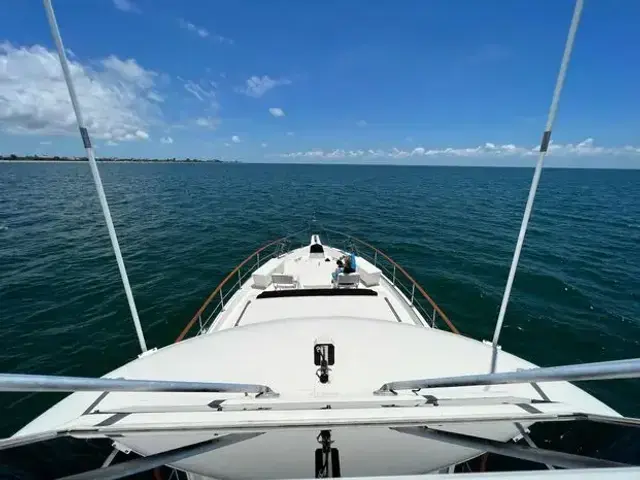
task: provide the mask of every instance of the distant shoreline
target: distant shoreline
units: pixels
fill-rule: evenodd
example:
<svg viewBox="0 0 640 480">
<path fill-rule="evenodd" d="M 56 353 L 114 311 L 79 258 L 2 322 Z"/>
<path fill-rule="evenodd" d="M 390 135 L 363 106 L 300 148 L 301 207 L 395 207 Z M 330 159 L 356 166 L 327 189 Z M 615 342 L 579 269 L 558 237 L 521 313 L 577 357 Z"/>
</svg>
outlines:
<svg viewBox="0 0 640 480">
<path fill-rule="evenodd" d="M 209 164 L 232 163 L 239 163 L 237 162 L 209 161 L 197 161 L 175 160 L 111 160 L 95 159 L 99 163 L 111 163 L 134 164 L 134 163 L 141 164 Z M 34 163 L 47 164 L 86 163 L 89 161 L 85 159 L 69 160 L 45 160 L 23 159 L 15 159 L 11 160 L 5 159 L 0 159 L 0 163 Z"/>
<path fill-rule="evenodd" d="M 300 162 L 252 162 L 210 160 L 141 160 L 129 159 L 125 160 L 97 159 L 98 164 L 177 164 L 200 165 L 204 164 L 215 165 L 238 165 L 295 166 L 335 167 L 339 166 L 376 167 L 425 168 L 490 169 L 511 169 L 533 170 L 535 165 L 467 165 L 433 164 L 383 163 L 326 163 L 318 162 L 314 163 Z M 612 171 L 640 171 L 640 167 L 600 166 L 589 166 L 545 165 L 544 170 L 589 170 Z M 0 164 L 20 163 L 27 164 L 84 164 L 88 163 L 86 159 L 61 160 L 7 159 L 0 159 Z"/>
</svg>

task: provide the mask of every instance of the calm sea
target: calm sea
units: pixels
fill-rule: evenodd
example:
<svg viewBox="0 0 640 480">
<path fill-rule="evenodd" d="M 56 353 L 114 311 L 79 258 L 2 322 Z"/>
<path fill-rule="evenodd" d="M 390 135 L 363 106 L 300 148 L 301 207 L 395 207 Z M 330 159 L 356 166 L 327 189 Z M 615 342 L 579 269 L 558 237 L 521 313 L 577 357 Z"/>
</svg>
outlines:
<svg viewBox="0 0 640 480">
<path fill-rule="evenodd" d="M 100 164 L 100 168 L 148 344 L 160 347 L 172 341 L 218 282 L 245 256 L 271 239 L 306 227 L 312 218 L 329 227 L 340 228 L 365 239 L 391 255 L 425 287 L 463 333 L 478 339 L 491 339 L 532 173 L 527 169 L 229 164 Z M 88 165 L 82 164 L 0 163 L 0 372 L 12 372 L 99 376 L 130 360 L 140 352 Z M 502 348 L 541 365 L 608 360 L 640 356 L 640 171 L 574 170 L 546 170 L 543 175 L 502 334 Z M 9 435 L 60 398 L 54 394 L 27 395 L 0 393 L 0 435 Z M 640 416 L 640 380 L 583 383 L 586 389 L 626 415 Z M 53 454 L 44 446 L 2 455 L 0 461 L 17 478 L 48 476 L 31 461 L 36 456 L 43 462 Z M 597 451 L 629 449 L 629 437 L 616 433 L 612 444 L 593 448 Z M 86 444 L 74 458 L 85 458 L 88 467 L 97 466 L 92 444 Z M 56 466 L 72 464 L 57 457 Z"/>
</svg>

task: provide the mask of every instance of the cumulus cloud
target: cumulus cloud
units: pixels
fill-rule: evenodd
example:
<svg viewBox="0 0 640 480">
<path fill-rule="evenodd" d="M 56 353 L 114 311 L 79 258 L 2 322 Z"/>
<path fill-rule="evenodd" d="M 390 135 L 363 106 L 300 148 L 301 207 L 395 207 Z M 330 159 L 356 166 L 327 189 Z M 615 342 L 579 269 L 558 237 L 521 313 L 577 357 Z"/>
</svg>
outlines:
<svg viewBox="0 0 640 480">
<path fill-rule="evenodd" d="M 0 46 L 0 130 L 14 134 L 49 134 L 58 135 L 77 134 L 77 125 L 56 53 L 42 46 L 18 47 L 3 42 Z M 142 67 L 133 59 L 122 60 L 113 55 L 97 62 L 92 62 L 93 67 L 74 61 L 70 61 L 70 71 L 75 84 L 86 125 L 91 135 L 96 138 L 117 141 L 148 139 L 147 131 L 150 125 L 161 121 L 161 111 L 155 102 L 150 100 L 149 95 L 153 95 L 157 73 Z"/>
<path fill-rule="evenodd" d="M 143 68 L 133 59 L 121 60 L 112 54 L 101 62 L 104 67 L 106 72 L 110 72 L 118 76 L 122 80 L 133 83 L 142 89 L 146 89 L 151 88 L 154 84 L 154 79 L 158 74 Z"/>
<path fill-rule="evenodd" d="M 125 12 L 138 13 L 140 12 L 139 8 L 130 0 L 113 0 L 113 3 L 116 8 L 120 10 Z"/>
<path fill-rule="evenodd" d="M 266 148 L 268 145 L 268 144 L 263 142 L 261 145 L 262 148 Z"/>
<path fill-rule="evenodd" d="M 265 94 L 268 91 L 276 87 L 285 85 L 289 85 L 293 82 L 287 78 L 273 79 L 266 75 L 261 77 L 255 76 L 250 77 L 246 82 L 244 86 L 236 87 L 235 90 L 237 93 L 241 93 L 251 97 L 258 98 Z"/>
<path fill-rule="evenodd" d="M 232 142 L 235 143 L 240 143 L 240 141 L 241 141 L 239 136 L 235 135 L 234 134 L 231 138 Z"/>
<path fill-rule="evenodd" d="M 173 144 L 174 142 L 174 140 L 169 136 L 165 137 L 161 137 L 160 139 L 160 142 L 164 144 Z"/>
<path fill-rule="evenodd" d="M 358 149 L 354 150 L 336 149 L 329 150 L 315 149 L 307 151 L 284 153 L 276 155 L 285 158 L 314 158 L 335 159 L 358 158 L 380 158 L 403 159 L 415 157 L 476 157 L 480 158 L 497 157 L 524 157 L 537 156 L 539 152 L 539 146 L 527 147 L 510 144 L 498 145 L 488 142 L 480 146 L 465 148 L 457 148 L 449 147 L 445 148 L 429 149 L 418 147 L 411 149 L 400 149 L 395 147 L 390 149 Z M 591 137 L 579 143 L 558 144 L 552 143 L 549 148 L 548 155 L 561 156 L 594 156 L 627 155 L 640 156 L 640 147 L 633 146 L 607 147 L 596 145 Z"/>
<path fill-rule="evenodd" d="M 290 131 L 285 133 L 287 134 L 285 135 L 289 136 L 293 136 L 295 135 L 294 132 Z"/>
<path fill-rule="evenodd" d="M 360 120 L 356 122 L 356 126 L 360 127 L 364 127 L 367 126 L 367 122 L 364 120 Z"/>
<path fill-rule="evenodd" d="M 280 108 L 269 108 L 269 111 L 272 116 L 277 117 L 281 117 L 285 116 L 285 115 L 284 111 Z"/>
</svg>

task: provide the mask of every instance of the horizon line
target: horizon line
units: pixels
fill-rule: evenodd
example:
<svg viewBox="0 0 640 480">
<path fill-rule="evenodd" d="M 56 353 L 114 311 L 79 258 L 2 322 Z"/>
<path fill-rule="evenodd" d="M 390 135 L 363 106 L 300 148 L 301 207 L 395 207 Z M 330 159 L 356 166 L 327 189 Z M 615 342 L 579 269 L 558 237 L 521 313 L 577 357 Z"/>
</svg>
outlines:
<svg viewBox="0 0 640 480">
<path fill-rule="evenodd" d="M 432 164 L 386 163 L 354 163 L 338 162 L 334 163 L 322 162 L 270 162 L 227 160 L 203 160 L 195 161 L 160 159 L 138 158 L 114 159 L 96 159 L 97 162 L 107 164 L 111 163 L 178 164 L 210 164 L 259 165 L 284 166 L 292 165 L 301 166 L 351 166 L 374 167 L 389 167 L 434 168 L 481 168 L 504 169 L 534 169 L 535 165 L 466 165 Z M 608 167 L 596 166 L 559 166 L 547 165 L 542 168 L 546 170 L 640 170 L 640 167 L 612 166 Z M 0 159 L 0 163 L 30 163 L 49 164 L 88 163 L 87 159 L 80 158 L 71 160 L 41 160 L 21 158 L 12 160 L 8 159 Z"/>
</svg>

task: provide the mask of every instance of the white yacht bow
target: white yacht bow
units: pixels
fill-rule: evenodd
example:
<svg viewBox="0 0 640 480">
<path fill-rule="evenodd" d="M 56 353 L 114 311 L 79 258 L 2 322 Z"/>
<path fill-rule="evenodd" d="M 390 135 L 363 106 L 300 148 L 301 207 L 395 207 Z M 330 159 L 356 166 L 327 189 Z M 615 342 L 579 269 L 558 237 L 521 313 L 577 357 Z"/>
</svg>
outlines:
<svg viewBox="0 0 640 480">
<path fill-rule="evenodd" d="M 446 470 L 525 435 L 528 427 L 535 422 L 595 418 L 618 421 L 619 414 L 571 383 L 560 381 L 539 384 L 528 381 L 487 386 L 481 383 L 459 386 L 384 385 L 394 381 L 428 377 L 455 377 L 486 373 L 492 357 L 492 344 L 460 335 L 450 321 L 406 271 L 380 250 L 366 251 L 368 244 L 350 237 L 351 249 L 358 243 L 355 274 L 334 274 L 337 260 L 350 252 L 323 244 L 316 233 L 308 245 L 284 252 L 282 241 L 273 242 L 255 252 L 233 270 L 207 300 L 173 345 L 144 352 L 139 358 L 111 372 L 103 378 L 168 382 L 175 382 L 165 391 L 120 391 L 128 386 L 95 385 L 92 391 L 74 392 L 21 430 L 14 440 L 54 432 L 79 438 L 106 438 L 114 441 L 116 448 L 148 457 L 196 445 L 205 451 L 170 463 L 174 468 L 205 478 L 303 478 L 311 476 L 339 476 L 408 475 Z M 612 462 L 562 454 L 548 460 L 542 450 L 532 454 L 564 467 L 616 465 Z M 535 369 L 535 365 L 504 351 L 498 356 L 497 373 Z M 453 332 L 436 328 L 440 318 Z M 529 458 L 526 453 L 515 452 L 517 458 Z M 345 276 L 356 282 L 340 282 Z"/>
<path fill-rule="evenodd" d="M 72 393 L 9 438 L 0 440 L 0 450 L 65 436 L 104 439 L 116 447 L 100 468 L 68 478 L 118 478 L 167 464 L 194 480 L 217 479 L 403 476 L 407 479 L 427 474 L 454 473 L 458 465 L 488 452 L 546 464 L 549 470 L 519 474 L 487 474 L 501 478 L 617 478 L 640 476 L 640 469 L 610 461 L 537 448 L 527 431 L 536 422 L 587 420 L 631 426 L 640 426 L 640 419 L 625 418 L 569 381 L 640 377 L 640 359 L 540 368 L 499 348 L 498 341 L 545 154 L 583 2 L 577 0 L 570 31 L 493 341 L 479 341 L 462 335 L 421 286 L 390 257 L 368 243 L 348 236 L 348 247 L 340 247 L 313 233 L 309 244 L 290 250 L 285 237 L 265 245 L 239 264 L 212 293 L 172 345 L 148 350 L 136 309 L 88 134 L 85 128 L 50 0 L 43 0 L 121 274 L 142 352 L 138 358 L 98 379 L 10 374 L 0 374 L 0 391 L 67 391 Z M 354 254 L 355 273 L 337 272 L 337 259 Z M 111 465 L 117 452 L 135 452 L 142 457 Z M 554 466 L 581 470 L 555 472 Z M 514 443 L 523 438 L 527 446 Z"/>
</svg>

